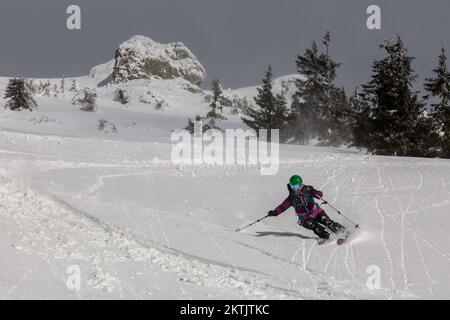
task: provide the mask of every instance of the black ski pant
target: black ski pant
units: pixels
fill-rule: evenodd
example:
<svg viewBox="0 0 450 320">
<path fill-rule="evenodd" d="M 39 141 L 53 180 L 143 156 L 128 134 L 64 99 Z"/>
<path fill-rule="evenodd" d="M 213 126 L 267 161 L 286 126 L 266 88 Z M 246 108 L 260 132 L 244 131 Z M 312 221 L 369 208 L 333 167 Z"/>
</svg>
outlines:
<svg viewBox="0 0 450 320">
<path fill-rule="evenodd" d="M 328 229 L 334 233 L 342 233 L 345 231 L 345 227 L 334 221 L 329 218 L 325 212 L 321 212 L 314 218 L 309 219 L 304 222 L 303 227 L 313 231 L 318 237 L 324 239 L 328 239 L 331 233 L 326 229 Z"/>
</svg>

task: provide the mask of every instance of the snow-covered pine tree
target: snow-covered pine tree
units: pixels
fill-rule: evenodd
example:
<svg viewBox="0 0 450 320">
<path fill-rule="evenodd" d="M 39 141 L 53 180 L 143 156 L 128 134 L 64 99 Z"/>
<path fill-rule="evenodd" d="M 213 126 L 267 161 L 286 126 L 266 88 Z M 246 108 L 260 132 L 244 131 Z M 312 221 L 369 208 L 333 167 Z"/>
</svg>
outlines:
<svg viewBox="0 0 450 320">
<path fill-rule="evenodd" d="M 396 42 L 386 41 L 379 47 L 387 52 L 386 58 L 374 61 L 372 68 L 373 72 L 372 79 L 366 84 L 362 84 L 362 89 L 357 98 L 351 99 L 355 107 L 355 118 L 361 121 L 353 130 L 355 145 L 367 148 L 370 153 L 385 155 L 416 156 L 423 155 L 419 147 L 419 141 L 425 141 L 426 132 L 422 129 L 427 126 L 424 114 L 424 104 L 419 99 L 417 92 L 411 90 L 416 77 L 411 65 L 413 58 L 407 55 L 407 51 L 400 37 L 398 37 Z"/>
<path fill-rule="evenodd" d="M 335 80 L 336 76 L 336 70 L 340 65 L 340 63 L 337 63 L 332 60 L 329 53 L 329 50 L 331 42 L 331 35 L 329 31 L 328 30 L 324 36 L 323 35 L 322 42 L 325 47 L 325 55 L 320 58 L 324 58 L 324 61 L 325 73 L 324 73 L 326 81 L 327 86 L 323 89 L 325 89 L 325 93 L 331 94 L 332 82 Z"/>
<path fill-rule="evenodd" d="M 71 84 L 71 86 L 69 90 L 72 92 L 77 92 L 78 90 L 78 82 L 74 79 L 72 79 Z"/>
<path fill-rule="evenodd" d="M 65 80 L 64 76 L 61 80 L 60 85 L 60 91 L 63 95 L 64 97 L 65 93 Z"/>
<path fill-rule="evenodd" d="M 37 89 L 40 94 L 43 94 L 44 90 L 44 84 L 42 80 L 40 80 L 38 85 Z"/>
<path fill-rule="evenodd" d="M 129 103 L 130 99 L 129 95 L 126 90 L 122 89 L 119 89 L 117 92 L 116 100 L 120 102 L 120 103 L 124 105 Z"/>
<path fill-rule="evenodd" d="M 257 96 L 253 98 L 257 106 L 258 107 L 249 106 L 243 110 L 244 117 L 241 118 L 243 122 L 258 133 L 258 129 L 268 129 L 268 139 L 270 142 L 270 129 L 278 129 L 280 130 L 286 127 L 288 116 L 285 98 L 279 94 L 275 94 L 273 91 L 272 80 L 272 69 L 270 65 L 262 81 L 263 83 L 261 87 L 257 88 Z"/>
<path fill-rule="evenodd" d="M 57 84 L 54 84 L 53 89 L 53 97 L 56 97 L 54 98 L 58 97 L 59 93 L 59 88 Z"/>
<path fill-rule="evenodd" d="M 442 47 L 438 60 L 439 60 L 438 67 L 432 71 L 436 76 L 433 78 L 427 78 L 424 85 L 425 89 L 428 93 L 425 97 L 426 99 L 435 98 L 434 103 L 431 103 L 431 114 L 437 135 L 436 146 L 436 152 L 439 157 L 450 158 L 450 73 L 447 66 L 447 59 L 444 47 Z"/>
<path fill-rule="evenodd" d="M 79 105 L 83 106 L 79 109 L 83 111 L 94 112 L 96 107 L 96 100 L 97 96 L 96 92 L 86 87 L 78 92 L 74 97 L 72 101 L 73 105 Z"/>
<path fill-rule="evenodd" d="M 321 42 L 325 45 L 326 53 L 321 53 L 318 48 L 316 42 L 312 42 L 311 48 L 308 48 L 302 56 L 298 56 L 296 62 L 298 73 L 303 77 L 299 77 L 296 82 L 298 105 L 291 109 L 296 113 L 295 117 L 291 117 L 293 125 L 300 122 L 306 125 L 303 130 L 297 130 L 297 133 L 303 135 L 296 137 L 296 140 L 302 140 L 307 142 L 311 138 L 316 137 L 322 144 L 329 145 L 340 145 L 343 139 L 337 139 L 345 130 L 347 112 L 343 112 L 342 108 L 348 109 L 348 105 L 342 98 L 343 89 L 336 88 L 333 83 L 336 77 L 336 69 L 341 65 L 330 58 L 329 51 L 331 37 L 328 31 L 323 38 Z M 302 120 L 298 120 L 297 117 L 307 117 Z M 336 118 L 341 115 L 344 118 Z"/>
<path fill-rule="evenodd" d="M 20 111 L 26 109 L 30 111 L 37 107 L 37 104 L 33 98 L 32 92 L 27 84 L 23 78 L 15 78 L 9 80 L 7 87 L 5 92 L 4 99 L 9 99 L 5 105 L 5 107 L 11 110 L 16 111 Z"/>
<path fill-rule="evenodd" d="M 213 94 L 212 99 L 210 105 L 210 109 L 204 118 L 205 122 L 206 122 L 203 127 L 203 131 L 210 129 L 214 129 L 223 130 L 217 126 L 217 121 L 227 120 L 221 113 L 217 112 L 220 107 L 220 103 L 217 101 L 222 93 L 222 91 L 219 80 L 215 79 L 212 82 L 212 90 Z"/>
<path fill-rule="evenodd" d="M 33 94 L 31 95 L 35 95 L 37 93 L 38 89 L 33 79 L 28 79 L 30 80 L 25 80 L 26 86 L 27 84 L 30 91 Z"/>
<path fill-rule="evenodd" d="M 218 79 L 214 79 L 212 82 L 212 100 L 210 104 L 211 108 L 215 110 L 215 109 L 219 109 L 222 114 L 222 109 L 223 108 L 219 101 L 219 99 L 223 92 L 222 87 Z"/>
<path fill-rule="evenodd" d="M 350 139 L 349 132 L 350 132 L 349 127 L 350 106 L 343 88 L 337 88 L 333 83 L 336 78 L 336 70 L 341 64 L 334 61 L 330 56 L 331 33 L 328 30 L 321 40 L 325 47 L 325 73 L 326 85 L 324 88 L 324 108 L 321 115 L 323 123 L 319 128 L 319 139 L 322 144 L 335 146 L 339 146 L 346 142 Z"/>
<path fill-rule="evenodd" d="M 190 117 L 188 120 L 188 125 L 183 129 L 188 131 L 192 134 L 194 134 L 195 124 L 195 123 L 199 123 L 197 122 L 202 121 L 202 117 L 198 115 L 197 114 L 194 121 L 192 121 Z"/>
<path fill-rule="evenodd" d="M 300 116 L 307 117 L 303 121 L 307 126 L 306 130 L 303 131 L 304 137 L 297 137 L 309 142 L 310 138 L 317 138 L 322 119 L 321 114 L 323 113 L 325 92 L 324 85 L 327 81 L 324 69 L 325 64 L 324 59 L 324 55 L 321 55 L 315 41 L 313 41 L 311 47 L 306 50 L 303 56 L 298 55 L 296 62 L 298 73 L 306 78 L 299 77 L 296 82 L 297 91 L 295 95 L 299 98 L 299 109 L 304 111 L 298 115 Z"/>
<path fill-rule="evenodd" d="M 351 140 L 351 146 L 359 148 L 365 148 L 370 142 L 368 133 L 370 125 L 370 105 L 364 95 L 359 93 L 357 88 L 356 88 L 353 95 L 349 99 L 352 112 L 350 120 Z"/>
<path fill-rule="evenodd" d="M 50 88 L 51 84 L 49 80 L 48 80 L 44 83 L 43 92 L 44 96 L 50 97 Z"/>
<path fill-rule="evenodd" d="M 206 122 L 202 127 L 202 132 L 210 129 L 214 129 L 223 130 L 217 126 L 217 122 L 223 120 L 227 120 L 224 116 L 217 111 L 222 109 L 219 100 L 223 92 L 220 83 L 218 79 L 214 79 L 212 82 L 212 96 L 210 104 L 210 109 L 207 114 L 203 117 L 196 115 L 194 123 L 189 117 L 188 121 L 188 125 L 184 129 L 189 131 L 191 134 L 194 133 L 195 123 L 200 122 L 198 121 Z"/>
</svg>

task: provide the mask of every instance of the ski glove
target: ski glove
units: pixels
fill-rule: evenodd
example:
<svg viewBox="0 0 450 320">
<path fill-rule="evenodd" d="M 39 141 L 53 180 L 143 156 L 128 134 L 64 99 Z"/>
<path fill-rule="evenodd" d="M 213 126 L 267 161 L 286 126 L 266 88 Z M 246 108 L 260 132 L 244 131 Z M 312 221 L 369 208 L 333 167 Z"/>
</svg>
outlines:
<svg viewBox="0 0 450 320">
<path fill-rule="evenodd" d="M 275 210 L 271 210 L 268 212 L 268 216 L 277 216 L 278 214 Z"/>
</svg>

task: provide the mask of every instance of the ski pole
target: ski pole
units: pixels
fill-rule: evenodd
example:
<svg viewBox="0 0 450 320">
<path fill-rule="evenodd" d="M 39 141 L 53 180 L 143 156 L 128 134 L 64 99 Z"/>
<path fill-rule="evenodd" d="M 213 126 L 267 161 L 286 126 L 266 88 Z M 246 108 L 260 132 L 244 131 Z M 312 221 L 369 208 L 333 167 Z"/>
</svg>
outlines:
<svg viewBox="0 0 450 320">
<path fill-rule="evenodd" d="M 259 222 L 268 217 L 270 216 L 268 215 L 264 216 L 264 217 L 259 219 L 252 223 L 251 223 L 244 227 L 236 229 L 235 231 L 238 232 L 252 225 L 257 223 L 258 222 Z"/>
<path fill-rule="evenodd" d="M 326 200 L 324 198 L 320 197 L 320 199 L 324 202 L 321 204 L 326 204 L 334 210 L 340 215 L 341 215 L 347 220 L 354 225 L 355 228 L 359 228 L 359 224 L 356 224 L 351 220 L 344 215 L 337 209 Z"/>
</svg>

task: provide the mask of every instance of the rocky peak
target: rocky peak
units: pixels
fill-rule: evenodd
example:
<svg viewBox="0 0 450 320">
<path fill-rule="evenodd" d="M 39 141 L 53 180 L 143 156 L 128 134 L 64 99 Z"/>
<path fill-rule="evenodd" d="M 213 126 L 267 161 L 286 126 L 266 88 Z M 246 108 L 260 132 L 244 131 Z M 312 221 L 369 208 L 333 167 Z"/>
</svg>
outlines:
<svg viewBox="0 0 450 320">
<path fill-rule="evenodd" d="M 162 79 L 173 79 L 179 77 L 183 78 L 193 84 L 198 85 L 206 78 L 206 72 L 204 68 L 192 52 L 181 42 L 174 42 L 167 44 L 161 44 L 147 37 L 137 35 L 128 40 L 120 45 L 115 54 L 115 60 L 112 75 L 112 82 L 117 83 L 138 79 L 148 79 L 152 77 L 158 77 Z"/>
</svg>

